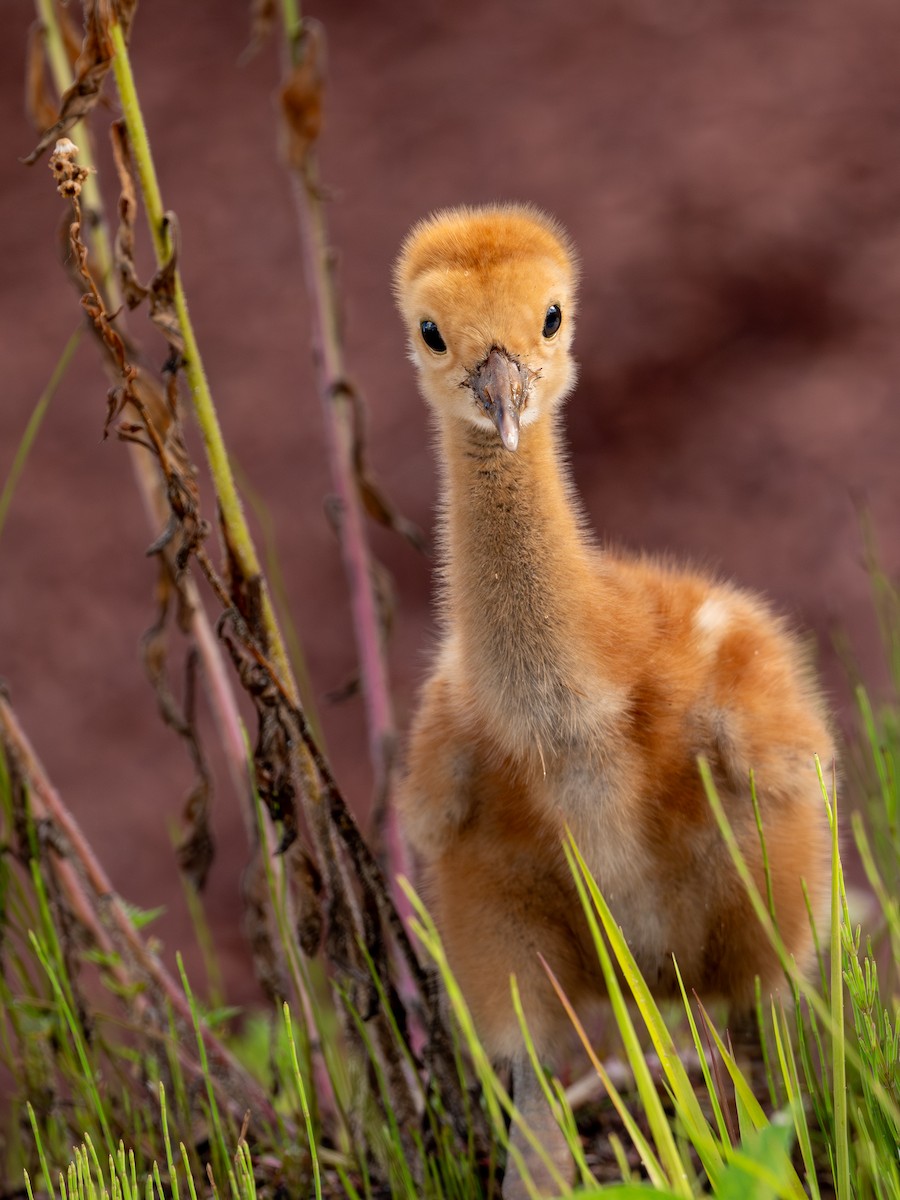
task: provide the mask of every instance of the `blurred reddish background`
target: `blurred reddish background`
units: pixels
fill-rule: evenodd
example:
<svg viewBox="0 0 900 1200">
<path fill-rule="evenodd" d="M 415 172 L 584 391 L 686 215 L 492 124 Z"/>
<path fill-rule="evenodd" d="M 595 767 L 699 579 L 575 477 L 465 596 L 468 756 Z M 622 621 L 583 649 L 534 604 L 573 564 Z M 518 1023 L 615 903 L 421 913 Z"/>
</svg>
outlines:
<svg viewBox="0 0 900 1200">
<path fill-rule="evenodd" d="M 834 639 L 847 639 L 864 678 L 878 691 L 886 681 L 863 556 L 859 510 L 871 512 L 885 570 L 899 572 L 900 339 L 895 336 L 900 285 L 900 10 L 889 0 L 571 0 L 567 3 L 320 3 L 314 11 L 328 31 L 329 75 L 321 161 L 343 296 L 349 368 L 367 399 L 371 464 L 400 509 L 430 532 L 434 521 L 435 479 L 427 421 L 415 391 L 389 289 L 390 262 L 409 223 L 436 206 L 501 198 L 532 200 L 560 217 L 582 251 L 584 274 L 577 348 L 582 378 L 567 415 L 574 473 L 596 529 L 614 541 L 702 561 L 769 595 L 797 624 L 811 629 L 841 728 L 853 729 L 852 696 Z M 290 601 L 320 698 L 353 671 L 353 638 L 339 552 L 322 511 L 328 480 L 295 221 L 276 145 L 274 103 L 279 57 L 271 44 L 245 66 L 248 7 L 230 0 L 143 0 L 133 32 L 134 64 L 167 205 L 179 214 L 184 280 L 227 442 L 271 514 Z M 123 446 L 100 440 L 107 384 L 94 345 L 84 341 L 52 404 L 0 541 L 0 672 L 47 767 L 127 900 L 169 909 L 156 928 L 170 954 L 191 937 L 170 843 L 191 774 L 182 745 L 161 726 L 138 656 L 138 637 L 153 619 L 154 566 L 143 554 L 151 539 Z M 5 477 L 24 426 L 78 317 L 77 301 L 56 259 L 62 207 L 44 165 L 18 165 L 35 140 L 22 111 L 23 46 L 33 11 L 25 0 L 6 4 L 0 63 L 3 262 L 0 291 L 5 402 L 0 408 L 0 479 Z M 431 638 L 430 564 L 379 531 L 372 540 L 393 573 L 399 602 L 390 657 L 399 718 L 404 727 Z M 207 892 L 215 937 L 237 1003 L 255 996 L 241 932 L 237 879 L 244 857 L 242 818 L 222 772 L 213 817 L 220 850 Z M 360 700 L 336 708 L 321 701 L 336 775 L 360 812 L 368 806 L 370 785 Z M 104 144 L 109 113 L 101 110 L 95 129 Z"/>
</svg>

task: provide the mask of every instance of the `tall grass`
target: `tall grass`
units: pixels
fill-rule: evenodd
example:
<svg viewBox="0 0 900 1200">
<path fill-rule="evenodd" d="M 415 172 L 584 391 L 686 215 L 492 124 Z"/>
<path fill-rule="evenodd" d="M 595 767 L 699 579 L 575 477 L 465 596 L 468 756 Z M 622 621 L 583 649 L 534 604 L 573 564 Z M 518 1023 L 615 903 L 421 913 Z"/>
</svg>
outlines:
<svg viewBox="0 0 900 1200">
<path fill-rule="evenodd" d="M 186 1079 L 175 1056 L 148 1052 L 112 1014 L 94 1001 L 87 1015 L 80 983 L 69 974 L 65 945 L 35 857 L 26 872 L 0 859 L 7 916 L 4 954 L 2 1043 L 6 1060 L 22 1072 L 19 1099 L 29 1115 L 29 1129 L 7 1132 L 6 1172 L 25 1169 L 31 1194 L 176 1196 L 184 1194 L 277 1195 L 279 1186 L 302 1187 L 320 1195 L 376 1196 L 385 1185 L 397 1196 L 463 1197 L 485 1191 L 506 1151 L 508 1120 L 521 1120 L 504 1083 L 482 1049 L 428 913 L 411 890 L 416 936 L 439 970 L 452 1008 L 456 1069 L 479 1081 L 470 1101 L 489 1115 L 494 1136 L 493 1162 L 460 1155 L 435 1104 L 426 1127 L 404 1128 L 387 1104 L 374 1106 L 360 1086 L 367 1073 L 388 1102 L 382 1062 L 353 997 L 320 987 L 315 998 L 316 1041 L 326 1040 L 342 1117 L 328 1126 L 316 1117 L 315 1079 L 310 1067 L 310 1032 L 285 1003 L 280 1014 L 257 1018 L 230 1036 L 239 1052 L 244 1046 L 280 1111 L 300 1116 L 301 1141 L 277 1124 L 252 1136 L 218 1112 L 209 1061 L 204 1061 L 202 1012 L 184 976 L 203 1065 L 199 1127 L 195 1096 L 199 1081 Z M 900 1043 L 896 996 L 883 993 L 871 942 L 849 917 L 835 818 L 833 902 L 823 953 L 834 955 L 826 986 L 791 975 L 794 1002 L 760 1007 L 761 1032 L 771 1049 L 770 1072 L 775 1104 L 766 1104 L 711 1016 L 682 991 L 682 1015 L 658 1007 L 574 842 L 567 851 L 610 997 L 616 1036 L 627 1071 L 615 1084 L 563 992 L 559 991 L 589 1065 L 619 1116 L 619 1139 L 632 1146 L 640 1166 L 637 1177 L 622 1154 L 619 1186 L 673 1196 L 839 1197 L 900 1198 Z M 559 1081 L 548 1080 L 548 1098 L 571 1145 L 582 1189 L 591 1192 L 590 1125 L 580 1130 Z M 339 1005 L 357 1026 L 362 1054 L 342 1038 Z M 5 830 L 13 823 L 9 776 L 1 778 Z M 663 1086 L 648 1065 L 648 1050 L 654 1050 Z M 390 981 L 374 979 L 383 1004 Z M 724 1071 L 717 1072 L 708 1052 L 710 1042 Z M 834 819 L 834 796 L 823 796 Z M 37 832 L 28 834 L 37 857 Z M 892 918 L 879 911 L 876 926 Z"/>
</svg>

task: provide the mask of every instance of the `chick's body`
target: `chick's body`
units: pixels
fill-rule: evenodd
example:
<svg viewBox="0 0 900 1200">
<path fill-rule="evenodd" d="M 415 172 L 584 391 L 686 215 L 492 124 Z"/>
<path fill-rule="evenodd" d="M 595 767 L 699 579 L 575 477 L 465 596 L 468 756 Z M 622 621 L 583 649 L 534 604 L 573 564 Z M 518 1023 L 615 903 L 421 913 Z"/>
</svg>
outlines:
<svg viewBox="0 0 900 1200">
<path fill-rule="evenodd" d="M 519 1056 L 523 1043 L 510 998 L 509 975 L 517 974 L 529 1027 L 545 1054 L 569 1024 L 540 963 L 545 959 L 576 1006 L 602 995 L 602 981 L 561 844 L 568 824 L 650 984 L 660 996 L 675 991 L 674 956 L 687 986 L 706 998 L 723 997 L 739 1015 L 751 1008 L 757 974 L 766 993 L 778 988 L 780 971 L 774 952 L 754 917 L 703 791 L 696 756 L 706 755 L 740 846 L 764 895 L 766 883 L 748 781 L 754 770 L 779 928 L 790 951 L 804 964 L 813 949 L 801 879 L 819 911 L 827 893 L 828 832 L 813 756 L 829 767 L 832 750 L 820 700 L 798 644 L 761 600 L 700 574 L 603 550 L 588 535 L 572 493 L 558 435 L 558 409 L 575 376 L 571 356 L 575 273 L 571 248 L 554 223 L 528 208 L 500 207 L 439 213 L 411 231 L 397 264 L 396 287 L 424 397 L 435 412 L 442 474 L 443 639 L 412 727 L 401 807 L 406 832 L 424 867 L 426 891 L 451 962 L 488 1050 L 498 1058 Z"/>
</svg>

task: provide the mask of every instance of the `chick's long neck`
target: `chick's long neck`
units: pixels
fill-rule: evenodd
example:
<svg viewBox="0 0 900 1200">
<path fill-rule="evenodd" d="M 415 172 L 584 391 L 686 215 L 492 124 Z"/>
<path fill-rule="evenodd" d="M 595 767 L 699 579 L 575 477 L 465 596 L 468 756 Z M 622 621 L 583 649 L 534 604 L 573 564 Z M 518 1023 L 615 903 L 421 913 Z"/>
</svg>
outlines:
<svg viewBox="0 0 900 1200">
<path fill-rule="evenodd" d="M 508 721 L 512 740 L 538 738 L 543 746 L 569 741 L 578 721 L 573 709 L 573 694 L 577 697 L 590 595 L 596 590 L 596 553 L 581 528 L 560 453 L 553 417 L 544 416 L 522 427 L 517 452 L 505 450 L 495 430 L 481 429 L 456 419 L 442 429 L 445 471 L 446 619 L 460 650 L 462 670 L 477 701 L 498 719 Z"/>
</svg>

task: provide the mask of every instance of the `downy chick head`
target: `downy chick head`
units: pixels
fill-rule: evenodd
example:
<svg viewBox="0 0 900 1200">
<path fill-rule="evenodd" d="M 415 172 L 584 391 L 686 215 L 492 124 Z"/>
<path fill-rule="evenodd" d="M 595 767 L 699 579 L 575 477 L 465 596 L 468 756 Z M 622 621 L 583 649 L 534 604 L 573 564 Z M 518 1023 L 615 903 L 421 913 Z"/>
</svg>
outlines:
<svg viewBox="0 0 900 1200">
<path fill-rule="evenodd" d="M 575 367 L 570 351 L 573 333 L 577 268 L 573 248 L 557 223 L 536 209 L 515 204 L 441 210 L 415 225 L 404 241 L 394 272 L 395 294 L 408 333 L 410 356 L 417 369 L 422 393 L 441 420 L 462 420 L 495 434 L 508 451 L 516 451 L 521 428 L 556 409 L 575 382 Z"/>
</svg>

